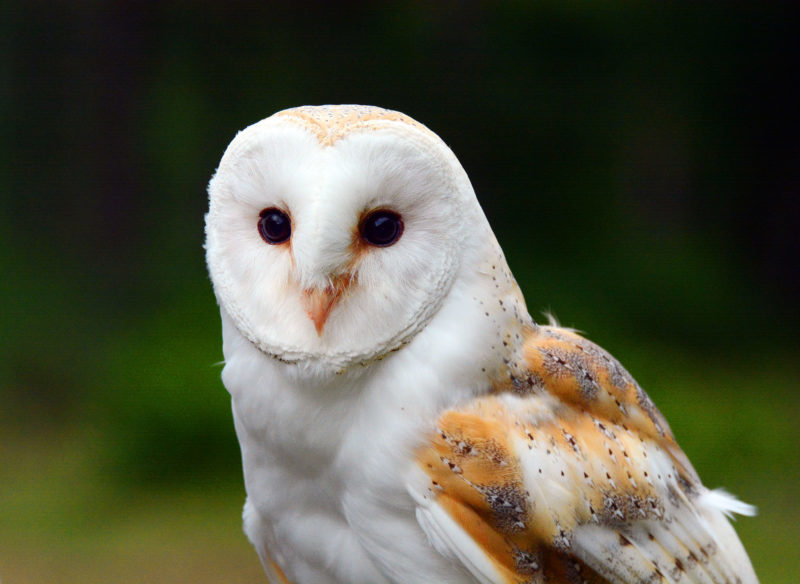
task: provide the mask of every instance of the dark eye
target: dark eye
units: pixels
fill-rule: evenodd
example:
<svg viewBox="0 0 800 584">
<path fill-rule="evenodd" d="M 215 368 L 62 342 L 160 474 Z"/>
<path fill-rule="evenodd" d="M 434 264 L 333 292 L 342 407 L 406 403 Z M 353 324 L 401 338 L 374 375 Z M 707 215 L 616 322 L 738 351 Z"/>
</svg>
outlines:
<svg viewBox="0 0 800 584">
<path fill-rule="evenodd" d="M 385 247 L 393 244 L 401 237 L 403 230 L 403 223 L 400 216 L 394 212 L 386 210 L 377 210 L 366 216 L 362 222 L 360 228 L 362 238 L 369 244 L 380 247 Z"/>
<path fill-rule="evenodd" d="M 288 240 L 291 235 L 291 222 L 288 216 L 282 210 L 275 208 L 268 208 L 261 211 L 259 217 L 258 228 L 260 236 L 268 243 L 273 244 L 279 244 Z"/>
</svg>

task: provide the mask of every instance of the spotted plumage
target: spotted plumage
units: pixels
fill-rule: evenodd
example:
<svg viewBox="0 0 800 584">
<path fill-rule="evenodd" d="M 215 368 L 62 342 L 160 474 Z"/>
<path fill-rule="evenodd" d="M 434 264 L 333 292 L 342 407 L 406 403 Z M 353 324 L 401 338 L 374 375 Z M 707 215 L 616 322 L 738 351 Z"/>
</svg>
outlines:
<svg viewBox="0 0 800 584">
<path fill-rule="evenodd" d="M 728 567 L 710 531 L 700 531 L 675 558 L 652 557 L 664 545 L 663 529 L 647 531 L 646 525 L 669 526 L 685 515 L 700 524 L 703 488 L 693 468 L 680 451 L 663 417 L 626 371 L 602 349 L 571 332 L 551 327 L 531 327 L 522 345 L 526 364 L 514 372 L 529 380 L 522 392 L 515 382 L 500 384 L 500 390 L 443 414 L 429 443 L 419 453 L 419 464 L 431 480 L 426 492 L 420 494 L 423 508 L 440 507 L 474 540 L 480 542 L 498 582 L 540 582 L 545 581 L 582 582 L 590 569 L 596 581 L 619 582 L 618 568 L 608 566 L 612 558 L 628 555 L 638 566 L 633 582 L 670 582 L 670 571 L 696 578 L 710 570 L 722 571 L 724 582 L 735 582 L 737 574 Z M 584 539 L 597 536 L 592 528 L 605 530 L 604 555 L 598 557 L 587 551 Z M 586 378 L 591 378 L 591 391 L 587 391 Z M 552 580 L 552 574 L 561 574 L 561 580 Z"/>
<path fill-rule="evenodd" d="M 224 383 L 231 395 L 235 426 L 241 446 L 247 495 L 243 523 L 273 584 L 302 584 L 743 583 L 758 582 L 748 558 L 726 516 L 752 509 L 723 492 L 706 490 L 657 407 L 621 364 L 604 350 L 568 329 L 535 324 L 458 160 L 433 132 L 404 114 L 366 106 L 320 106 L 285 110 L 242 131 L 229 146 L 209 187 L 210 207 L 206 221 L 208 265 L 223 318 Z"/>
</svg>

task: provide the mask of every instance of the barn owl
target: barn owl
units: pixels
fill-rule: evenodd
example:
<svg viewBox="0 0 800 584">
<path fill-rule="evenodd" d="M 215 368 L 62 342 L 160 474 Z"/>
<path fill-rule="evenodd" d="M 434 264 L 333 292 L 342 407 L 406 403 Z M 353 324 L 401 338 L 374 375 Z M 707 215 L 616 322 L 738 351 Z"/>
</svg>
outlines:
<svg viewBox="0 0 800 584">
<path fill-rule="evenodd" d="M 224 357 L 223 382 L 231 396 L 235 428 L 241 448 L 246 492 L 244 527 L 272 583 L 314 584 L 709 583 L 757 583 L 756 575 L 727 515 L 752 513 L 752 508 L 722 491 L 706 489 L 658 409 L 617 360 L 571 330 L 534 322 L 464 171 L 452 152 L 431 130 L 402 113 L 366 106 L 299 107 L 282 111 L 241 131 L 228 147 L 209 186 L 210 206 L 206 219 L 207 262 L 221 313 Z"/>
</svg>

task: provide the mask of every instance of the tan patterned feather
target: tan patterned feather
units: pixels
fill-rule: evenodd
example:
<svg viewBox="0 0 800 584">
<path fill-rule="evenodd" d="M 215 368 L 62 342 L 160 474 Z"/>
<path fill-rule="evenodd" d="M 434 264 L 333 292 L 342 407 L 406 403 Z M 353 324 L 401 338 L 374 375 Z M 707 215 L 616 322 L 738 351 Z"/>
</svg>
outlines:
<svg viewBox="0 0 800 584">
<path fill-rule="evenodd" d="M 493 393 L 442 413 L 428 443 L 418 454 L 418 463 L 431 480 L 427 492 L 422 497 L 423 507 L 446 513 L 457 528 L 478 544 L 493 568 L 482 575 L 492 582 L 524 583 L 643 582 L 755 582 L 752 572 L 738 573 L 740 545 L 721 547 L 718 535 L 709 530 L 700 499 L 706 491 L 677 444 L 663 416 L 625 369 L 603 349 L 570 331 L 557 327 L 528 327 L 522 346 L 523 362 L 510 363 L 508 377 L 495 382 Z M 590 539 L 602 542 L 600 546 L 586 545 Z"/>
</svg>

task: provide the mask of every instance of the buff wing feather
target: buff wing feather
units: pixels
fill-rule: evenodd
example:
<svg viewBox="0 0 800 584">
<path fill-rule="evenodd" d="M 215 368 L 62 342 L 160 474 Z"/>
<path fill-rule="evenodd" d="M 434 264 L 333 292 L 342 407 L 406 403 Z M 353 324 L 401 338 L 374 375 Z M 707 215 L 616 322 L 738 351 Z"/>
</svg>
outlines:
<svg viewBox="0 0 800 584">
<path fill-rule="evenodd" d="M 461 561 L 481 583 L 663 583 L 684 582 L 717 584 L 758 582 L 748 559 L 724 513 L 749 512 L 751 508 L 722 493 L 705 489 L 678 445 L 661 413 L 621 365 L 603 350 L 573 332 L 553 327 L 535 327 L 528 330 L 518 360 L 509 360 L 507 375 L 494 382 L 492 392 L 440 415 L 435 433 L 419 452 L 417 461 L 428 481 L 426 488 L 413 487 L 420 523 L 437 549 Z"/>
</svg>

